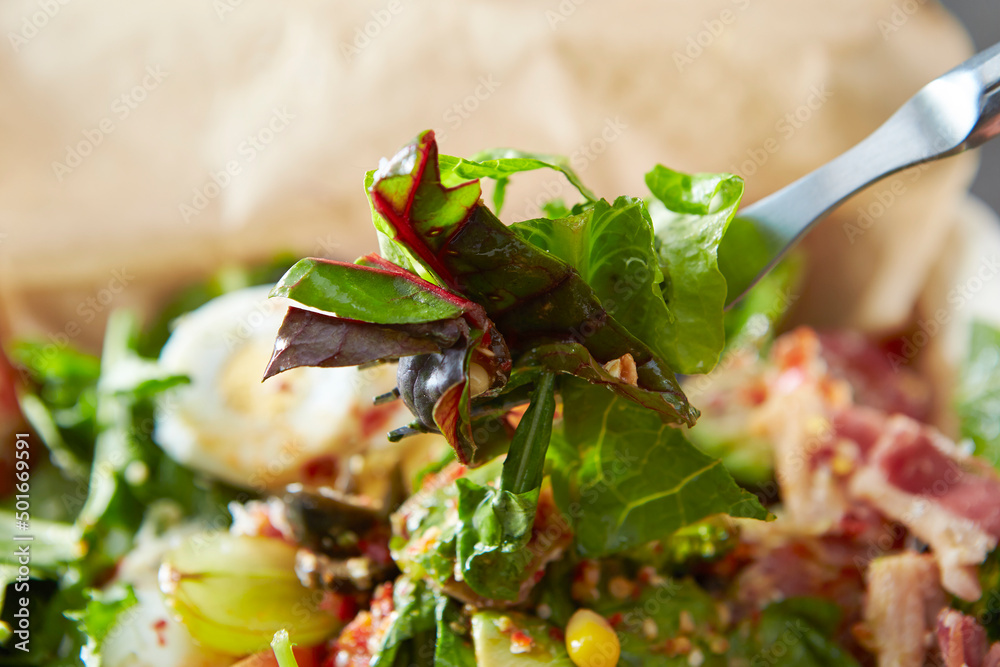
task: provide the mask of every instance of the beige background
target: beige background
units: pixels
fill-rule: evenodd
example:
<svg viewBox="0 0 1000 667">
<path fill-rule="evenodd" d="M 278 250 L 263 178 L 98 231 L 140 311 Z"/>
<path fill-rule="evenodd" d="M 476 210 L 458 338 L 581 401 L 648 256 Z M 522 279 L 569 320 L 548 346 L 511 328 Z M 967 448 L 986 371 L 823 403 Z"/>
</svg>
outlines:
<svg viewBox="0 0 1000 667">
<path fill-rule="evenodd" d="M 972 47 L 964 31 L 935 3 L 915 3 L 905 12 L 897 0 L 731 0 L 605 3 L 579 0 L 323 3 L 301 0 L 277 4 L 254 0 L 108 0 L 60 5 L 58 0 L 9 0 L 0 6 L 0 28 L 9 43 L 0 52 L 0 301 L 7 333 L 44 332 L 56 343 L 95 344 L 107 311 L 121 305 L 153 303 L 178 284 L 228 261 L 265 258 L 279 250 L 349 258 L 374 247 L 360 178 L 423 127 L 438 129 L 443 152 L 466 155 L 488 146 L 508 146 L 573 155 L 586 180 L 600 195 L 641 194 L 643 173 L 657 161 L 689 171 L 737 170 L 747 177 L 747 201 L 761 197 L 821 164 L 868 134 L 920 86 L 970 55 Z M 846 207 L 809 238 L 814 278 L 800 302 L 800 318 L 822 325 L 849 325 L 882 332 L 904 325 L 943 246 L 976 163 L 966 155 L 901 182 L 884 211 L 853 242 L 847 228 L 885 192 L 878 188 Z M 531 217 L 538 192 L 569 193 L 562 183 L 546 176 L 511 192 L 505 219 Z M 239 173 L 197 215 L 184 219 L 182 205 L 194 206 L 213 176 L 234 164 Z M 275 114 L 290 118 L 252 158 L 246 143 L 274 123 Z M 96 146 L 67 174 L 68 152 Z M 747 160 L 776 145 L 759 166 Z M 42 6 L 57 7 L 50 17 L 38 17 Z"/>
</svg>

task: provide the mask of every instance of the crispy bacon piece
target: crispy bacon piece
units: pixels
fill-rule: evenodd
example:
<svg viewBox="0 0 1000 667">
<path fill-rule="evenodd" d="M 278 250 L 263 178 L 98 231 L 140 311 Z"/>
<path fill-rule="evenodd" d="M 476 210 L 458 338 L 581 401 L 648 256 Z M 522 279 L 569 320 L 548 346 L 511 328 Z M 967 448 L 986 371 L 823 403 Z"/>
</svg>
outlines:
<svg viewBox="0 0 1000 667">
<path fill-rule="evenodd" d="M 996 642 L 989 646 L 985 631 L 975 619 L 952 609 L 943 609 L 937 617 L 937 639 L 944 667 L 1000 667 L 1000 642 Z"/>
<path fill-rule="evenodd" d="M 934 429 L 898 414 L 888 420 L 866 463 L 851 479 L 850 490 L 853 497 L 868 502 L 884 514 L 903 523 L 912 533 L 931 547 L 941 567 L 944 588 L 966 600 L 977 600 L 981 591 L 975 569 L 995 547 L 1000 536 L 1000 479 L 986 463 L 961 452 L 955 444 Z"/>
<path fill-rule="evenodd" d="M 384 635 L 389 627 L 394 608 L 392 583 L 385 583 L 377 588 L 372 599 L 370 610 L 361 612 L 344 628 L 331 648 L 329 662 L 337 667 L 368 667 L 372 658 L 379 649 Z"/>
<path fill-rule="evenodd" d="M 879 667 L 923 667 L 928 651 L 933 646 L 933 631 L 939 611 L 944 607 L 945 598 L 939 583 L 938 567 L 931 555 L 905 552 L 876 559 L 867 570 L 868 589 L 864 611 L 865 622 L 864 629 L 865 642 L 869 649 L 876 653 Z"/>
<path fill-rule="evenodd" d="M 936 430 L 903 413 L 921 414 L 925 399 L 912 378 L 900 380 L 874 348 L 850 336 L 820 336 L 804 327 L 779 338 L 772 351 L 770 368 L 764 373 L 769 389 L 769 398 L 761 407 L 774 448 L 776 477 L 788 520 L 807 533 L 822 534 L 835 528 L 842 519 L 861 505 L 873 507 L 889 519 L 900 523 L 931 548 L 940 565 L 944 589 L 970 601 L 980 595 L 975 569 L 1000 540 L 1000 478 L 989 465 L 962 452 L 953 442 Z M 878 379 L 880 373 L 893 377 Z M 858 405 L 860 399 L 871 405 Z"/>
<path fill-rule="evenodd" d="M 832 375 L 846 380 L 851 385 L 854 404 L 868 406 L 889 414 L 904 414 L 920 421 L 926 421 L 931 411 L 931 388 L 910 369 L 894 367 L 885 352 L 860 333 L 852 331 L 839 331 L 819 333 L 820 353 Z"/>
</svg>

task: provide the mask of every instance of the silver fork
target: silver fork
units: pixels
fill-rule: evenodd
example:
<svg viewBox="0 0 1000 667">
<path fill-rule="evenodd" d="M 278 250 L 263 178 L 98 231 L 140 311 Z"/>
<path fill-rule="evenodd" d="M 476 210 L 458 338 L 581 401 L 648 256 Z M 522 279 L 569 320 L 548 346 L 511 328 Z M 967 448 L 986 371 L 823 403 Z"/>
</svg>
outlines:
<svg viewBox="0 0 1000 667">
<path fill-rule="evenodd" d="M 953 155 L 978 146 L 1000 134 L 1000 42 L 926 85 L 871 135 L 835 159 L 778 191 L 742 210 L 737 217 L 758 229 L 765 250 L 761 261 L 753 262 L 746 257 L 740 259 L 741 269 L 729 287 L 728 306 L 740 299 L 813 225 L 846 199 L 880 179 L 909 167 Z"/>
</svg>

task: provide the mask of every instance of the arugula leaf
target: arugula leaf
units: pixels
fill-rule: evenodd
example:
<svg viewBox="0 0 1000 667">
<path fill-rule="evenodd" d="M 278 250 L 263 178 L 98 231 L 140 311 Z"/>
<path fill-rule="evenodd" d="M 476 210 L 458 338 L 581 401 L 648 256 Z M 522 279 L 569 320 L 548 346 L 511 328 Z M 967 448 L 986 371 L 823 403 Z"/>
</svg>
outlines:
<svg viewBox="0 0 1000 667">
<path fill-rule="evenodd" d="M 494 213 L 498 216 L 503 205 L 506 186 L 511 174 L 545 168 L 553 169 L 563 174 L 569 183 L 575 187 L 586 200 L 592 202 L 598 198 L 584 185 L 576 173 L 570 167 L 567 159 L 562 156 L 532 153 L 511 149 L 495 149 L 479 153 L 470 160 L 444 155 L 440 156 L 439 161 L 443 180 L 452 175 L 455 179 L 473 179 L 490 178 L 496 181 L 497 186 L 494 192 Z"/>
<path fill-rule="evenodd" d="M 668 354 L 667 361 L 681 373 L 706 373 L 714 367 L 725 344 L 723 313 L 727 292 L 727 281 L 719 267 L 719 247 L 742 198 L 743 182 L 740 177 L 727 174 L 683 174 L 658 165 L 646 175 L 646 182 L 657 202 L 651 202 L 649 207 L 657 240 L 661 266 L 666 278 L 661 285 L 664 300 L 675 318 L 663 326 L 659 335 Z"/>
<path fill-rule="evenodd" d="M 733 516 L 763 519 L 769 516 L 755 496 L 738 487 L 720 461 L 707 456 L 688 442 L 680 431 L 664 425 L 656 415 L 620 398 L 578 382 L 568 382 L 563 385 L 564 417 L 564 439 L 553 439 L 553 475 L 560 480 L 563 513 L 574 519 L 577 549 L 583 555 L 593 557 L 618 553 L 670 535 L 681 528 L 713 514 L 727 513 Z"/>
<path fill-rule="evenodd" d="M 962 436 L 971 439 L 975 444 L 976 454 L 984 457 L 1000 469 L 1000 421 L 996 418 L 1000 413 L 1000 329 L 981 321 L 973 322 L 968 354 L 962 369 L 956 399 L 956 405 L 960 420 Z"/>
<path fill-rule="evenodd" d="M 393 586 L 393 597 L 395 613 L 393 620 L 383 637 L 381 645 L 371 661 L 371 667 L 383 667 L 395 665 L 397 655 L 404 644 L 415 639 L 422 634 L 434 632 L 436 628 L 436 598 L 424 581 L 400 577 Z"/>
<path fill-rule="evenodd" d="M 461 607 L 453 600 L 443 595 L 438 597 L 436 608 L 436 634 L 434 658 L 434 667 L 478 667 L 473 646 L 469 638 L 456 632 L 456 628 L 468 626 L 469 621 L 461 612 Z"/>
<path fill-rule="evenodd" d="M 456 318 L 476 308 L 475 305 L 396 267 L 360 265 L 315 258 L 299 260 L 271 291 L 271 296 L 286 297 L 301 304 L 339 317 L 379 324 L 409 324 Z"/>
<path fill-rule="evenodd" d="M 425 582 L 403 576 L 396 581 L 393 588 L 394 612 L 392 622 L 383 636 L 381 644 L 371 660 L 372 667 L 381 667 L 397 665 L 428 665 L 456 667 L 474 667 L 476 663 L 471 642 L 457 630 L 468 623 L 461 611 L 461 607 L 452 600 L 428 587 Z"/>
</svg>

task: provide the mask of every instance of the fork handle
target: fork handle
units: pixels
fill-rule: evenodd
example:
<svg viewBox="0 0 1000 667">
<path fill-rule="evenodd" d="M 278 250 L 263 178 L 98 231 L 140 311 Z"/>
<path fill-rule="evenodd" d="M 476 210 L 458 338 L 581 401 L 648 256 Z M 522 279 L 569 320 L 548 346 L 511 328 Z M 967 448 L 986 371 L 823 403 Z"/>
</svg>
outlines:
<svg viewBox="0 0 1000 667">
<path fill-rule="evenodd" d="M 765 250 L 759 263 L 743 270 L 743 275 L 731 278 L 727 305 L 734 303 L 781 259 L 808 229 L 845 200 L 878 180 L 912 166 L 956 154 L 978 146 L 1000 134 L 1000 44 L 996 44 L 926 85 L 873 133 L 843 154 L 796 181 L 741 211 L 738 218 L 755 226 Z"/>
</svg>

